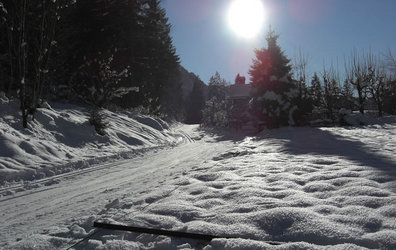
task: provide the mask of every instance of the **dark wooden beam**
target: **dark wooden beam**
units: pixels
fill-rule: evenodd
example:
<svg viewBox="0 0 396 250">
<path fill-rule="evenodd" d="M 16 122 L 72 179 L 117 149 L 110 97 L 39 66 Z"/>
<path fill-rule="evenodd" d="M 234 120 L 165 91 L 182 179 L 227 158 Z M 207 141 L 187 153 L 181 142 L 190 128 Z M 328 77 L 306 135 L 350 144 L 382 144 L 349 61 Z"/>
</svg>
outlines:
<svg viewBox="0 0 396 250">
<path fill-rule="evenodd" d="M 100 222 L 94 222 L 94 227 L 99 228 L 114 230 L 127 231 L 139 233 L 143 233 L 152 234 L 162 235 L 174 237 L 188 238 L 202 240 L 206 241 L 210 241 L 214 238 L 231 238 L 229 237 L 224 237 L 216 236 L 205 234 L 192 233 L 167 230 L 158 229 L 146 228 L 130 226 L 121 225 L 104 223 Z"/>
<path fill-rule="evenodd" d="M 210 241 L 215 238 L 238 238 L 240 237 L 220 236 L 216 236 L 212 235 L 195 233 L 183 232 L 167 230 L 147 228 L 121 225 L 105 223 L 95 221 L 93 225 L 94 227 L 99 228 L 113 230 L 126 231 L 140 233 L 152 234 L 168 236 L 172 237 L 187 238 L 199 240 Z M 271 245 L 280 245 L 285 242 L 271 241 L 263 241 Z"/>
</svg>

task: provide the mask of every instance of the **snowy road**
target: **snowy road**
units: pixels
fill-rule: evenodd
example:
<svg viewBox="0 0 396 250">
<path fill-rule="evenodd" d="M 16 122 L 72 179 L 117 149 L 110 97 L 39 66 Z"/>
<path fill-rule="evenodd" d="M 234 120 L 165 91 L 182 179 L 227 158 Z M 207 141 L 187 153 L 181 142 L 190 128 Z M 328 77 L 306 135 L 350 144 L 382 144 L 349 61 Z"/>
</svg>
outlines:
<svg viewBox="0 0 396 250">
<path fill-rule="evenodd" d="M 40 233 L 46 229 L 68 223 L 75 218 L 99 213 L 109 201 L 126 196 L 133 196 L 143 192 L 161 188 L 161 182 L 178 176 L 195 166 L 200 165 L 208 159 L 226 150 L 233 143 L 225 142 L 215 144 L 200 140 L 192 143 L 188 142 L 172 148 L 150 152 L 133 159 L 96 167 L 95 171 L 85 170 L 67 175 L 60 178 L 54 177 L 49 179 L 44 186 L 28 191 L 17 193 L 13 196 L 6 196 L 0 199 L 0 215 L 2 219 L 0 230 L 0 246 L 8 245 L 6 240 L 24 238 L 34 233 Z M 51 179 L 57 180 L 51 183 Z"/>
</svg>

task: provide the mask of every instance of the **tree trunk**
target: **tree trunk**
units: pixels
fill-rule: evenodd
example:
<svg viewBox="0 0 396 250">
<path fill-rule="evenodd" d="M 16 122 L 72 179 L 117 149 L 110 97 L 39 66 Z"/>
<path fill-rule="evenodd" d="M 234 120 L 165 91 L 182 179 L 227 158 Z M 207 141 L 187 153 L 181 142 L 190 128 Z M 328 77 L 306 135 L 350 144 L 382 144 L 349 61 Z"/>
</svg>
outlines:
<svg viewBox="0 0 396 250">
<path fill-rule="evenodd" d="M 383 115 L 382 107 L 382 103 L 378 103 L 377 107 L 378 105 L 378 113 L 379 117 L 382 117 Z"/>
<path fill-rule="evenodd" d="M 358 97 L 359 103 L 359 110 L 361 114 L 364 114 L 364 103 L 363 90 L 361 86 L 360 85 L 359 83 L 357 86 Z"/>
</svg>

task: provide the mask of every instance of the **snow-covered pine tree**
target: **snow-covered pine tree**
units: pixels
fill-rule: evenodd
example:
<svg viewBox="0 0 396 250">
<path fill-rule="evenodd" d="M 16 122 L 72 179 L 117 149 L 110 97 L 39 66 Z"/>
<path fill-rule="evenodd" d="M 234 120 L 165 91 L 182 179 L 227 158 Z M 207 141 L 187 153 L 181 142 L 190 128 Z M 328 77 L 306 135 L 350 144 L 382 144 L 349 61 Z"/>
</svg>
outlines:
<svg viewBox="0 0 396 250">
<path fill-rule="evenodd" d="M 263 48 L 255 51 L 256 56 L 249 72 L 253 89 L 252 94 L 253 98 L 251 102 L 253 112 L 257 115 L 259 119 L 264 121 L 269 128 L 277 127 L 285 125 L 295 125 L 295 115 L 298 108 L 296 102 L 298 93 L 295 86 L 292 81 L 291 76 L 291 68 L 290 61 L 285 55 L 277 43 L 278 36 L 270 29 L 266 36 L 267 44 L 267 48 Z"/>
<path fill-rule="evenodd" d="M 210 77 L 208 85 L 208 98 L 209 100 L 214 97 L 215 97 L 220 100 L 224 100 L 225 99 L 226 89 L 226 85 L 227 83 L 225 79 L 221 78 L 220 74 L 217 72 L 212 76 Z"/>
<path fill-rule="evenodd" d="M 216 72 L 215 75 L 211 76 L 209 80 L 208 89 L 208 99 L 205 104 L 205 107 L 203 111 L 203 116 L 202 121 L 205 126 L 210 126 L 223 127 L 227 126 L 227 121 L 226 96 L 226 80 L 222 78 L 218 72 Z"/>
</svg>

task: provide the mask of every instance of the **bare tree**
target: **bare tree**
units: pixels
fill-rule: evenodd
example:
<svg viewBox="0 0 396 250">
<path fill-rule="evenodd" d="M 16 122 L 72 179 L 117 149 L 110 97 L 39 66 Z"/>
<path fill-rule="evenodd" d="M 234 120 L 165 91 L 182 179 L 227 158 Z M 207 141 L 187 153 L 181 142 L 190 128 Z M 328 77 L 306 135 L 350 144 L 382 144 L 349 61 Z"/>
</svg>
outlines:
<svg viewBox="0 0 396 250">
<path fill-rule="evenodd" d="M 396 58 L 393 54 L 391 50 L 389 49 L 387 54 L 385 54 L 385 58 L 387 65 L 388 70 L 394 74 L 395 76 L 396 74 Z"/>
<path fill-rule="evenodd" d="M 377 59 L 373 59 L 369 61 L 370 64 L 368 68 L 368 76 L 367 74 L 369 85 L 368 83 L 368 88 L 370 95 L 373 99 L 377 106 L 378 111 L 378 115 L 381 116 L 383 115 L 383 110 L 385 94 L 386 90 L 387 82 L 389 80 L 384 65 L 381 65 L 379 60 Z M 375 57 L 371 56 L 369 56 L 373 58 Z"/>
<path fill-rule="evenodd" d="M 27 0 L 17 0 L 13 1 L 5 1 L 6 5 L 5 7 L 7 15 L 5 20 L 7 28 L 9 57 L 10 67 L 10 78 L 9 91 L 13 84 L 14 76 L 19 84 L 19 90 L 20 108 L 22 113 L 23 127 L 27 128 L 27 119 L 28 113 L 26 99 L 26 65 L 28 50 L 27 41 L 26 20 L 28 12 L 27 8 L 28 2 Z M 15 74 L 14 71 L 14 66 L 15 68 Z"/>
<path fill-rule="evenodd" d="M 364 115 L 364 107 L 367 99 L 369 80 L 370 82 L 370 68 L 373 64 L 373 57 L 371 53 L 359 57 L 355 49 L 351 55 L 351 57 L 348 64 L 345 62 L 346 79 L 353 85 L 357 92 L 358 96 L 358 104 L 360 113 Z"/>
<path fill-rule="evenodd" d="M 305 52 L 304 53 L 300 47 L 298 53 L 293 60 L 293 65 L 292 65 L 294 73 L 297 83 L 298 90 L 299 92 L 299 96 L 301 99 L 306 97 L 307 93 L 307 87 L 306 89 L 307 81 L 307 66 L 309 61 L 308 56 Z"/>
</svg>

